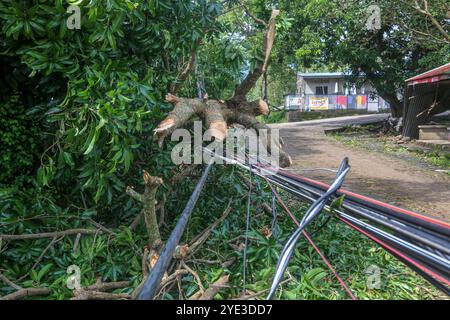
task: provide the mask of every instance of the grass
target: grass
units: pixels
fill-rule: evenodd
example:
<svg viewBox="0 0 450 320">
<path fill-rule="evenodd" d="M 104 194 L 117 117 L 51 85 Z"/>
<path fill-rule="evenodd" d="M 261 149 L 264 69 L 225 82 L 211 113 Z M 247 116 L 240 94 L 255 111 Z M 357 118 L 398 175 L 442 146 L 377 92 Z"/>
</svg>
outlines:
<svg viewBox="0 0 450 320">
<path fill-rule="evenodd" d="M 267 116 L 259 116 L 258 119 L 261 123 L 268 123 L 266 124 L 273 123 L 283 123 L 287 122 L 287 117 L 285 112 L 283 111 L 271 111 L 269 115 Z"/>
<path fill-rule="evenodd" d="M 303 121 L 323 119 L 339 117 L 360 115 L 371 114 L 371 113 L 366 111 L 348 110 L 331 110 L 327 111 L 321 111 L 301 112 L 297 112 L 293 111 L 294 113 L 293 120 L 291 121 Z"/>
<path fill-rule="evenodd" d="M 450 157 L 450 153 L 443 153 L 439 151 L 424 152 L 418 151 L 414 151 L 417 155 L 418 156 L 434 166 L 443 168 L 444 169 L 449 170 L 447 173 L 450 174 Z"/>
<path fill-rule="evenodd" d="M 329 135 L 335 140 L 348 146 L 377 152 L 382 152 L 389 155 L 396 156 L 400 156 L 428 164 L 433 169 L 440 169 L 447 170 L 446 174 L 450 174 L 450 152 L 441 150 L 434 148 L 416 147 L 412 144 L 399 144 L 395 142 L 395 134 L 391 133 L 382 135 L 378 134 L 377 125 L 367 125 L 354 127 L 350 126 L 344 127 L 342 131 L 335 132 Z"/>
</svg>

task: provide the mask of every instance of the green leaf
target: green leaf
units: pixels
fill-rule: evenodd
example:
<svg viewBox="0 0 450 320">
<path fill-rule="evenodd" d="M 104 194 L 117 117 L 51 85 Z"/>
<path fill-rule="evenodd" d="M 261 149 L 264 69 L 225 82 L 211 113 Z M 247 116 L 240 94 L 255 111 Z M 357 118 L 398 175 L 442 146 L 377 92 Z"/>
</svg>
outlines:
<svg viewBox="0 0 450 320">
<path fill-rule="evenodd" d="M 296 292 L 292 291 L 290 291 L 284 290 L 283 293 L 282 293 L 285 298 L 289 300 L 295 300 L 297 299 L 297 295 Z"/>
<path fill-rule="evenodd" d="M 65 163 L 71 167 L 75 166 L 74 165 L 74 162 L 70 153 L 66 152 L 63 152 L 63 156 Z"/>
<path fill-rule="evenodd" d="M 48 264 L 47 264 L 39 271 L 37 275 L 37 280 L 35 281 L 40 282 L 43 277 L 44 276 L 48 273 L 53 265 L 54 264 L 50 263 Z"/>
<path fill-rule="evenodd" d="M 340 210 L 342 207 L 343 202 L 345 198 L 345 195 L 341 195 L 341 196 L 333 200 L 330 206 L 333 209 Z"/>
<path fill-rule="evenodd" d="M 95 130 L 95 132 L 89 144 L 87 149 L 85 150 L 84 154 L 86 155 L 88 154 L 93 150 L 95 143 L 97 140 L 99 133 L 99 131 Z"/>
</svg>

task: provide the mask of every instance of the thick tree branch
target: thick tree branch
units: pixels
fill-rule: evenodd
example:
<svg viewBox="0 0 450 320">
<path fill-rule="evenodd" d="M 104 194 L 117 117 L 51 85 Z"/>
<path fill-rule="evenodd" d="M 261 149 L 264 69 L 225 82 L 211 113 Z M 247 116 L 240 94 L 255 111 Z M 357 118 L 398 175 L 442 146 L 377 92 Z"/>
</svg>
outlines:
<svg viewBox="0 0 450 320">
<path fill-rule="evenodd" d="M 155 248 L 161 246 L 161 237 L 159 232 L 159 228 L 156 216 L 155 203 L 156 205 L 156 193 L 158 188 L 163 182 L 161 178 L 152 176 L 144 170 L 143 177 L 145 185 L 145 190 L 143 196 L 143 211 L 144 219 L 147 229 L 149 240 L 148 244 L 150 248 Z"/>
<path fill-rule="evenodd" d="M 0 300 L 16 300 L 25 297 L 37 296 L 48 295 L 52 292 L 51 289 L 47 288 L 24 288 L 5 296 L 1 297 L 0 296 Z"/>
<path fill-rule="evenodd" d="M 272 155 L 280 155 L 280 166 L 289 166 L 291 162 L 290 156 L 281 150 L 281 146 L 278 140 L 272 139 L 270 129 L 266 126 L 259 123 L 255 117 L 259 115 L 267 115 L 269 112 L 268 104 L 262 99 L 250 102 L 246 101 L 246 95 L 255 84 L 262 74 L 266 71 L 275 36 L 275 20 L 279 13 L 279 10 L 272 10 L 271 18 L 266 25 L 266 29 L 263 41 L 263 53 L 264 57 L 247 76 L 240 85 L 237 86 L 233 97 L 226 101 L 219 100 L 197 99 L 182 98 L 169 93 L 166 97 L 166 101 L 174 105 L 173 109 L 168 115 L 157 127 L 154 132 L 158 137 L 158 143 L 161 147 L 166 137 L 173 133 L 175 129 L 184 127 L 192 121 L 194 117 L 200 117 L 204 122 L 207 128 L 211 138 L 218 142 L 225 140 L 228 133 L 228 127 L 236 123 L 241 124 L 250 129 L 255 129 L 258 136 L 267 129 L 266 150 Z"/>
<path fill-rule="evenodd" d="M 107 282 L 98 281 L 97 282 L 97 283 L 87 287 L 86 290 L 99 291 L 101 292 L 108 291 L 125 288 L 129 286 L 130 286 L 130 281 Z"/>
<path fill-rule="evenodd" d="M 159 231 L 159 227 L 156 216 L 156 192 L 159 187 L 163 182 L 161 178 L 152 176 L 146 171 L 144 169 L 143 174 L 143 178 L 145 185 L 145 189 L 143 195 L 135 191 L 131 187 L 127 187 L 126 193 L 136 200 L 143 203 L 143 207 L 141 213 L 138 215 L 129 228 L 134 229 L 137 225 L 143 215 L 146 226 L 149 239 L 148 244 L 150 249 L 158 249 L 161 244 L 161 239 Z"/>
<path fill-rule="evenodd" d="M 190 120 L 192 116 L 198 113 L 202 113 L 205 107 L 202 101 L 198 99 L 181 99 L 169 93 L 166 97 L 166 101 L 170 103 L 174 104 L 174 108 L 169 114 L 157 127 L 154 132 L 158 137 L 158 144 L 162 147 L 163 142 L 165 138 L 169 135 L 176 129 L 184 126 Z"/>
<path fill-rule="evenodd" d="M 102 233 L 102 231 L 98 229 L 68 229 L 70 230 L 52 232 L 42 233 L 28 234 L 14 235 L 0 234 L 0 238 L 6 240 L 29 240 L 49 238 L 57 238 L 62 236 L 82 234 L 93 235 L 93 234 Z"/>
<path fill-rule="evenodd" d="M 426 16 L 431 22 L 435 27 L 440 34 L 445 38 L 446 42 L 450 43 L 450 34 L 446 32 L 444 28 L 442 26 L 437 20 L 431 13 L 428 8 L 428 1 L 426 0 L 422 0 L 423 8 L 421 6 L 418 0 L 414 0 L 414 5 L 411 6 L 418 12 Z"/>
<path fill-rule="evenodd" d="M 112 293 L 80 289 L 78 290 L 74 290 L 74 297 L 70 299 L 73 300 L 128 300 L 132 298 L 130 294 L 124 293 Z"/>
<path fill-rule="evenodd" d="M 264 58 L 262 63 L 257 64 L 255 67 L 247 76 L 243 81 L 243 82 L 236 87 L 233 100 L 240 101 L 245 100 L 246 94 L 253 88 L 257 81 L 266 70 L 275 37 L 275 19 L 279 14 L 279 10 L 272 10 L 272 13 L 269 22 L 268 21 L 266 32 L 263 41 L 263 52 Z"/>
<path fill-rule="evenodd" d="M 131 285 L 129 281 L 110 282 L 108 283 L 102 282 L 101 278 L 99 278 L 96 283 L 92 285 L 85 288 L 76 289 L 73 291 L 74 297 L 70 300 L 108 300 L 127 299 L 131 299 L 131 295 L 126 293 L 111 293 L 105 292 L 119 289 L 125 288 Z"/>
<path fill-rule="evenodd" d="M 168 188 L 166 194 L 170 194 L 178 182 L 182 180 L 185 177 L 191 174 L 197 167 L 196 165 L 190 165 L 183 167 L 180 172 L 174 174 L 168 183 Z M 156 205 L 155 209 L 160 211 L 159 222 L 160 227 L 164 224 L 165 214 L 165 207 L 167 198 L 163 196 L 163 199 Z M 140 212 L 131 223 L 129 228 L 132 230 L 136 229 L 143 217 L 143 212 Z M 142 196 L 136 192 L 136 198 L 139 202 Z"/>
<path fill-rule="evenodd" d="M 191 50 L 188 62 L 183 71 L 179 74 L 177 78 L 176 83 L 170 85 L 169 93 L 176 94 L 180 89 L 184 82 L 187 78 L 191 72 L 195 64 L 196 52 L 195 50 Z"/>
</svg>

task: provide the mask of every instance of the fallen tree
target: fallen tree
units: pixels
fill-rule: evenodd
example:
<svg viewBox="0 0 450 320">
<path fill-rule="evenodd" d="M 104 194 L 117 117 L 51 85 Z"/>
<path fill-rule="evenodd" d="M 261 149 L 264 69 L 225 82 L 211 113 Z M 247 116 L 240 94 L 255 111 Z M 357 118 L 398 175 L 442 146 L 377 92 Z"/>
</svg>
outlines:
<svg viewBox="0 0 450 320">
<path fill-rule="evenodd" d="M 272 10 L 271 16 L 269 21 L 266 25 L 266 29 L 263 41 L 263 55 L 264 59 L 258 63 L 254 67 L 240 84 L 236 86 L 233 97 L 226 100 L 209 100 L 207 94 L 201 99 L 196 99 L 179 97 L 175 95 L 177 90 L 181 86 L 172 86 L 173 89 L 166 95 L 166 101 L 174 105 L 174 109 L 169 114 L 157 127 L 154 131 L 158 138 L 158 142 L 161 147 L 166 137 L 173 133 L 175 129 L 186 127 L 197 116 L 201 118 L 206 126 L 210 131 L 211 137 L 217 141 L 221 141 L 225 140 L 228 134 L 228 127 L 235 124 L 239 124 L 243 126 L 247 129 L 254 129 L 259 136 L 262 129 L 267 130 L 267 135 L 265 143 L 268 152 L 272 154 L 278 152 L 280 158 L 279 163 L 282 168 L 291 165 L 292 161 L 289 155 L 281 149 L 280 141 L 276 141 L 272 137 L 270 128 L 266 125 L 259 122 L 256 118 L 256 116 L 269 114 L 269 108 L 267 103 L 262 98 L 255 101 L 247 101 L 246 96 L 255 85 L 258 79 L 266 72 L 275 36 L 275 20 L 279 13 L 279 10 Z"/>
</svg>

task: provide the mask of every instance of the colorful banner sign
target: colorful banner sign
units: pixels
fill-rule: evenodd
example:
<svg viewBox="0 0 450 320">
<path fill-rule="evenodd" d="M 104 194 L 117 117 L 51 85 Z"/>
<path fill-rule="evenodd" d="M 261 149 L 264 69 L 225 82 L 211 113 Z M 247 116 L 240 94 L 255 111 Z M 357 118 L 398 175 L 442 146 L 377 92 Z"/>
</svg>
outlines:
<svg viewBox="0 0 450 320">
<path fill-rule="evenodd" d="M 365 95 L 358 95 L 356 99 L 357 99 L 357 109 L 366 109 L 367 107 L 367 99 Z"/>
<path fill-rule="evenodd" d="M 291 96 L 293 97 L 289 97 L 289 106 L 301 106 L 302 102 L 302 98 L 299 96 Z"/>
<path fill-rule="evenodd" d="M 328 108 L 328 97 L 310 97 L 310 109 L 313 110 L 327 110 Z"/>
</svg>

